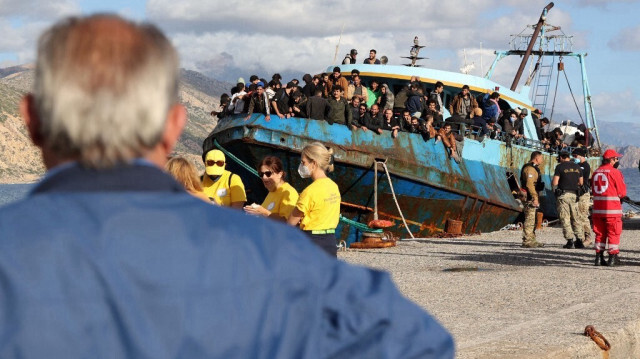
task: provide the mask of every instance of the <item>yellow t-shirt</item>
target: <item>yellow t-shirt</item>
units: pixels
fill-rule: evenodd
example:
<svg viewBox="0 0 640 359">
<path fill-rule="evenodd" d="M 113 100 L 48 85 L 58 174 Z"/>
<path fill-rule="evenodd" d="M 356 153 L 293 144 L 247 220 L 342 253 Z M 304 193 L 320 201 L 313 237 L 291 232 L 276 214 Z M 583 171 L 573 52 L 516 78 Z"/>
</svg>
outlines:
<svg viewBox="0 0 640 359">
<path fill-rule="evenodd" d="M 295 207 L 305 215 L 300 224 L 301 230 L 320 230 L 335 229 L 339 221 L 341 196 L 337 184 L 329 178 L 321 178 L 316 180 L 303 191 L 300 196 Z"/>
<path fill-rule="evenodd" d="M 263 207 L 272 213 L 284 218 L 287 219 L 295 207 L 299 197 L 298 193 L 289 183 L 285 182 L 273 192 L 269 192 L 262 204 Z"/>
<path fill-rule="evenodd" d="M 202 182 L 203 192 L 213 201 L 220 205 L 229 206 L 234 202 L 245 202 L 247 198 L 246 197 L 245 189 L 241 179 L 238 175 L 233 174 L 229 171 L 225 170 L 219 179 L 215 183 L 205 174 Z"/>
</svg>

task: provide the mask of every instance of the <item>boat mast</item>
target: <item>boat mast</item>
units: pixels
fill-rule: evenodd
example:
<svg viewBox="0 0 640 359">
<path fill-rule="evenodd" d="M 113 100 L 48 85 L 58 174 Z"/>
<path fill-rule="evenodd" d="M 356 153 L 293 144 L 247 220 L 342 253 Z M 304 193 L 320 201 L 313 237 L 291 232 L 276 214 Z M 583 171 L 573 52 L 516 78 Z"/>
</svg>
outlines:
<svg viewBox="0 0 640 359">
<path fill-rule="evenodd" d="M 527 63 L 532 50 L 534 46 L 539 33 L 546 19 L 547 12 L 554 6 L 554 2 L 550 2 L 543 10 L 538 22 L 532 35 L 532 37 L 522 61 L 511 86 L 511 91 L 515 91 L 522 74 Z"/>
</svg>

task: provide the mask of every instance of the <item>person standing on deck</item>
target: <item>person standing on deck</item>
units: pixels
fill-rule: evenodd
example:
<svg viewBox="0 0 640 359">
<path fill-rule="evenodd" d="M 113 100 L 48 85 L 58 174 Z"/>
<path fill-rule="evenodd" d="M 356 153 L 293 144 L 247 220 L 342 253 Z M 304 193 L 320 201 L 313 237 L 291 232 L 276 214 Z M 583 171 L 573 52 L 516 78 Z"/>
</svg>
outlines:
<svg viewBox="0 0 640 359">
<path fill-rule="evenodd" d="M 588 248 L 592 243 L 591 238 L 591 224 L 589 218 L 589 212 L 591 201 L 590 175 L 591 171 L 590 166 L 585 157 L 587 153 L 585 148 L 575 148 L 572 153 L 578 164 L 581 167 L 583 179 L 583 184 L 580 190 L 581 195 L 579 196 L 578 203 L 578 208 L 579 220 L 581 223 L 579 229 L 583 231 L 584 235 L 583 245 Z"/>
<path fill-rule="evenodd" d="M 358 53 L 356 49 L 351 49 L 350 52 L 345 58 L 342 63 L 344 65 L 352 64 L 356 64 L 356 58 Z"/>
<path fill-rule="evenodd" d="M 461 122 L 474 116 L 474 111 L 478 106 L 477 100 L 472 96 L 470 94 L 468 85 L 464 85 L 461 90 L 454 98 L 449 107 L 450 115 L 458 117 Z"/>
<path fill-rule="evenodd" d="M 375 49 L 371 49 L 368 58 L 364 60 L 363 64 L 380 64 L 380 60 L 379 60 L 376 58 L 377 52 Z"/>
<path fill-rule="evenodd" d="M 256 91 L 251 97 L 248 108 L 248 113 L 244 120 L 245 122 L 250 118 L 253 113 L 260 113 L 264 114 L 265 121 L 270 121 L 270 109 L 268 97 L 264 89 L 264 82 L 258 82 L 256 86 Z"/>
<path fill-rule="evenodd" d="M 334 86 L 332 90 L 333 97 L 328 100 L 328 102 L 330 109 L 330 113 L 328 119 L 329 124 L 333 124 L 335 123 L 348 126 L 352 123 L 352 113 L 349 104 L 346 99 L 342 96 L 343 90 L 338 86 Z"/>
<path fill-rule="evenodd" d="M 341 97 L 347 98 L 347 92 L 349 84 L 347 79 L 341 75 L 340 67 L 337 66 L 333 68 L 333 72 L 330 78 L 328 84 L 328 97 L 330 97 L 333 92 L 333 88 L 336 87 L 340 88 L 343 92 Z"/>
<path fill-rule="evenodd" d="M 561 224 L 562 224 L 564 237 L 567 242 L 563 247 L 569 249 L 574 247 L 578 249 L 584 248 L 583 242 L 584 234 L 581 224 L 580 216 L 578 212 L 578 196 L 580 188 L 583 184 L 583 180 L 581 168 L 571 160 L 568 152 L 561 152 L 558 157 L 560 163 L 556 166 L 552 182 L 552 186 L 555 190 L 557 210 Z"/>
<path fill-rule="evenodd" d="M 594 172 L 591 180 L 591 184 L 593 199 L 593 208 L 592 212 L 593 230 L 595 234 L 595 247 L 596 255 L 595 266 L 604 265 L 615 266 L 620 265 L 619 252 L 620 237 L 622 230 L 622 210 L 621 201 L 626 195 L 626 187 L 622 173 L 617 169 L 619 165 L 619 159 L 622 155 L 611 149 L 607 149 L 603 156 L 603 164 Z M 608 262 L 604 258 L 604 253 L 608 241 Z"/>
<path fill-rule="evenodd" d="M 535 228 L 536 212 L 539 207 L 539 199 L 538 192 L 543 190 L 544 188 L 539 167 L 543 162 L 543 157 L 541 151 L 534 151 L 531 155 L 529 162 L 522 167 L 521 174 L 521 184 L 526 194 L 526 198 L 524 206 L 523 242 L 521 247 L 530 248 L 544 247 L 544 245 L 536 240 L 535 233 Z"/>
<path fill-rule="evenodd" d="M 438 114 L 441 117 L 443 117 L 443 113 L 444 105 L 443 101 L 442 94 L 444 90 L 444 86 L 442 82 L 438 81 L 435 85 L 435 89 L 430 93 L 429 100 L 434 100 L 436 103 L 436 110 Z"/>
</svg>

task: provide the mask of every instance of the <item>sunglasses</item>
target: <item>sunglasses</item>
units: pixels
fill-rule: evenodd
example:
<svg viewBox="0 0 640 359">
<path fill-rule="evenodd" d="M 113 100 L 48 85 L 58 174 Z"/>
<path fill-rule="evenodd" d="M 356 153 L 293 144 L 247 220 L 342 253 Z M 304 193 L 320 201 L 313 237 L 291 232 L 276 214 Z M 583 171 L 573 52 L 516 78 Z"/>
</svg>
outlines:
<svg viewBox="0 0 640 359">
<path fill-rule="evenodd" d="M 207 166 L 212 166 L 217 165 L 219 167 L 223 167 L 225 164 L 225 162 L 220 160 L 219 161 L 207 160 L 206 163 Z"/>
<path fill-rule="evenodd" d="M 263 172 L 258 172 L 259 177 L 262 178 L 263 176 L 267 176 L 265 177 L 270 178 L 273 173 L 272 171 L 267 171 Z"/>
</svg>

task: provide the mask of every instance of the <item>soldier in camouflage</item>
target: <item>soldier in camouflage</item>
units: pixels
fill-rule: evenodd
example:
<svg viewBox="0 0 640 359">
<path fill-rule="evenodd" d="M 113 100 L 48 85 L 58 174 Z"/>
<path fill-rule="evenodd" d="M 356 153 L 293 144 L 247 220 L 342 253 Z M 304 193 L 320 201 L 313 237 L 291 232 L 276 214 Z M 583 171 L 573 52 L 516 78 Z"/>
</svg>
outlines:
<svg viewBox="0 0 640 359">
<path fill-rule="evenodd" d="M 591 238 L 591 224 L 589 218 L 589 212 L 591 201 L 590 176 L 591 170 L 589 163 L 586 161 L 586 157 L 587 152 L 585 148 L 576 148 L 572 153 L 579 166 L 581 167 L 583 179 L 583 184 L 580 192 L 583 193 L 579 196 L 578 203 L 578 215 L 582 230 L 584 233 L 584 238 L 583 243 L 585 247 L 589 247 L 592 243 Z"/>
<path fill-rule="evenodd" d="M 542 247 L 545 245 L 536 241 L 535 232 L 535 228 L 536 212 L 539 207 L 539 199 L 538 192 L 544 190 L 544 183 L 542 182 L 541 175 L 539 168 L 543 161 L 543 157 L 541 151 L 534 151 L 531 155 L 530 162 L 524 165 L 521 171 L 521 184 L 526 195 L 524 207 L 523 241 L 522 246 L 526 248 L 533 248 Z"/>
<path fill-rule="evenodd" d="M 563 247 L 569 249 L 573 248 L 575 239 L 575 248 L 584 248 L 583 240 L 584 238 L 584 232 L 578 211 L 578 195 L 583 183 L 582 171 L 579 165 L 571 160 L 569 152 L 561 152 L 558 157 L 560 163 L 556 166 L 552 182 L 552 185 L 555 189 L 557 207 L 559 218 L 563 228 L 563 233 L 564 237 L 567 242 Z"/>
</svg>

